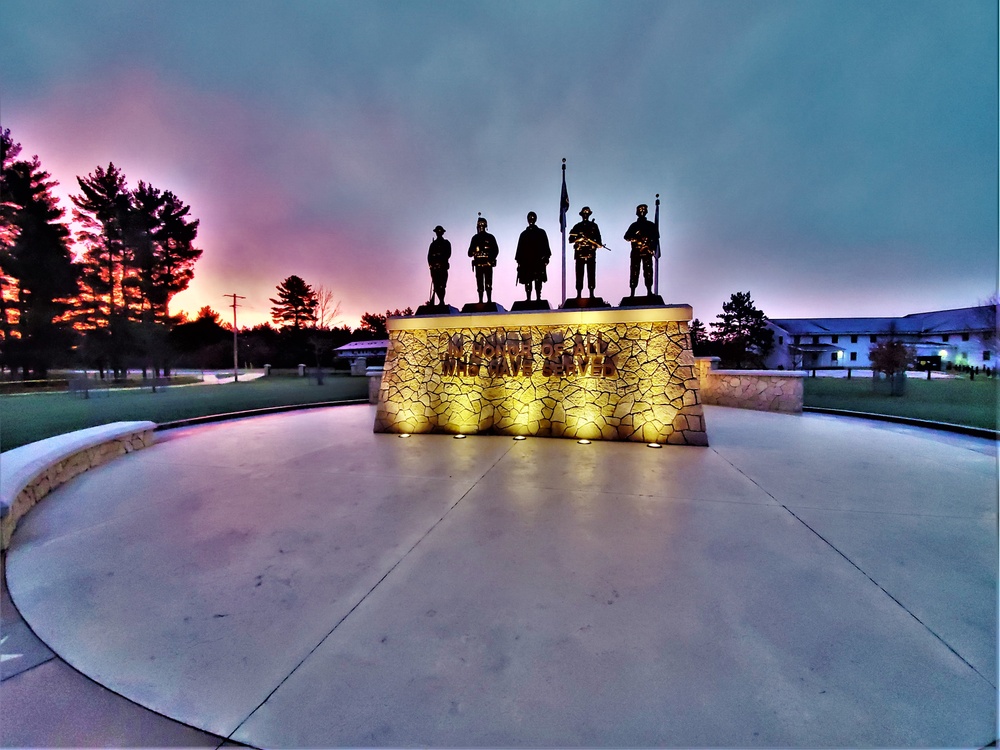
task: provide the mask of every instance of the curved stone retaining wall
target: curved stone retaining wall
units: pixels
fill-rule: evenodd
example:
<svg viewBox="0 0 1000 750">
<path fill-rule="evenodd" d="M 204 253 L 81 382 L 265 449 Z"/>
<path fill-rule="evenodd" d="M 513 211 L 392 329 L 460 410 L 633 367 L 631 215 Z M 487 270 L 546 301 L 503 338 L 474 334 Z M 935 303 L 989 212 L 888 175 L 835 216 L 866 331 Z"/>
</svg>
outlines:
<svg viewBox="0 0 1000 750">
<path fill-rule="evenodd" d="M 38 502 L 51 491 L 81 473 L 117 457 L 148 446 L 154 443 L 156 423 L 148 421 L 111 423 L 56 436 L 25 445 L 0 454 L 0 549 L 7 549 L 18 521 Z"/>
<path fill-rule="evenodd" d="M 703 404 L 728 406 L 758 410 L 792 413 L 802 413 L 805 371 L 757 370 L 722 370 L 716 369 L 720 360 L 716 357 L 696 357 L 700 381 L 700 393 Z"/>
</svg>

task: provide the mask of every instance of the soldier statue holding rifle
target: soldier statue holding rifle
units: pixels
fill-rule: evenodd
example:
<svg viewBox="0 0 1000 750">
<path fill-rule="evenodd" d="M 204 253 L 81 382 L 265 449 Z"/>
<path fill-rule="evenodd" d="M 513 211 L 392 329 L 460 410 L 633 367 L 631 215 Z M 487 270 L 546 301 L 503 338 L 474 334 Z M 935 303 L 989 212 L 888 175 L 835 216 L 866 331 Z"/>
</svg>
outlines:
<svg viewBox="0 0 1000 750">
<path fill-rule="evenodd" d="M 591 208 L 585 206 L 580 211 L 581 221 L 574 225 L 569 235 L 569 240 L 574 246 L 574 258 L 576 265 L 576 282 L 577 298 L 581 298 L 582 292 L 584 272 L 586 271 L 588 283 L 589 296 L 594 297 L 596 263 L 596 252 L 598 248 L 604 247 L 598 225 L 588 219 L 592 214 Z"/>
<path fill-rule="evenodd" d="M 653 259 L 656 251 L 659 234 L 656 225 L 647 219 L 648 208 L 647 204 L 639 204 L 636 209 L 637 220 L 632 223 L 623 238 L 631 243 L 630 266 L 630 296 L 634 297 L 638 282 L 640 263 L 642 267 L 644 283 L 647 291 L 647 296 L 653 296 Z"/>
</svg>

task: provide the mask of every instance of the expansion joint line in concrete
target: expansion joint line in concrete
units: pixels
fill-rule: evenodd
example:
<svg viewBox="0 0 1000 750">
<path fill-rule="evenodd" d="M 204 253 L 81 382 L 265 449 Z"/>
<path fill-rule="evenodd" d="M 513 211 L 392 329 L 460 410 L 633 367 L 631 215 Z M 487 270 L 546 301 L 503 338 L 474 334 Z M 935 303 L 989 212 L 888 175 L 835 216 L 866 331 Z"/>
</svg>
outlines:
<svg viewBox="0 0 1000 750">
<path fill-rule="evenodd" d="M 925 623 L 912 611 L 842 551 L 767 490 L 741 469 L 719 453 L 713 448 L 712 450 L 737 471 L 771 498 L 784 510 L 803 526 L 840 556 L 912 618 L 978 676 L 995 690 L 997 686 L 979 671 L 941 636 Z"/>
<path fill-rule="evenodd" d="M 379 579 L 333 626 L 306 655 L 268 694 L 228 735 L 227 739 L 231 739 L 239 730 L 322 645 L 337 629 L 393 572 L 444 520 L 493 469 L 500 463 L 513 448 L 513 442 L 481 475 L 472 482 L 466 490 L 427 530 Z"/>
</svg>

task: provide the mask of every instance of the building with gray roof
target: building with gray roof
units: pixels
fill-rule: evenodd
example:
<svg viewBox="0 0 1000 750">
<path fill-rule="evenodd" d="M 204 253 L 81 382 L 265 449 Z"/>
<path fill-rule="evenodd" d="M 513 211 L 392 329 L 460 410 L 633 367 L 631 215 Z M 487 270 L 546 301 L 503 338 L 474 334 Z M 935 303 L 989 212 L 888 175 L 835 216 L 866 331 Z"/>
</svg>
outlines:
<svg viewBox="0 0 1000 750">
<path fill-rule="evenodd" d="M 892 338 L 900 340 L 914 349 L 919 366 L 924 369 L 947 369 L 957 367 L 995 368 L 998 345 L 997 314 L 996 304 L 911 314 L 897 317 L 769 319 L 768 326 L 774 333 L 774 347 L 766 362 L 767 367 L 779 369 L 870 368 L 869 350 L 881 340 Z"/>
</svg>

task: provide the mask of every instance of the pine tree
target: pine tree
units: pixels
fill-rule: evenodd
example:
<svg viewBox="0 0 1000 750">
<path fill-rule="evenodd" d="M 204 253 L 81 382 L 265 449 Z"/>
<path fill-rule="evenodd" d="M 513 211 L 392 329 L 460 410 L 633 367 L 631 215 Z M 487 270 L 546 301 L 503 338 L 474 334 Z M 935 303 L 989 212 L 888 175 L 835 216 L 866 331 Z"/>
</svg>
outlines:
<svg viewBox="0 0 1000 750">
<path fill-rule="evenodd" d="M 290 326 L 297 331 L 306 324 L 315 322 L 316 318 L 317 298 L 313 289 L 300 277 L 293 275 L 288 277 L 277 286 L 278 298 L 270 298 L 272 319 L 275 323 L 286 327 Z"/>
<path fill-rule="evenodd" d="M 707 334 L 703 323 L 698 318 L 694 318 L 689 327 L 690 340 L 693 353 L 696 356 L 703 356 L 707 338 Z"/>
<path fill-rule="evenodd" d="M 134 296 L 129 290 L 134 287 L 133 260 L 125 241 L 127 231 L 135 231 L 130 222 L 131 200 L 123 173 L 111 163 L 106 170 L 98 166 L 87 178 L 77 178 L 82 193 L 70 197 L 75 206 L 73 217 L 82 227 L 76 237 L 84 246 L 82 279 L 83 287 L 78 312 L 78 325 L 87 339 L 86 351 L 102 371 L 109 365 L 117 379 L 121 374 L 127 349 L 127 322 L 130 316 L 127 304 Z"/>
<path fill-rule="evenodd" d="M 49 368 L 59 358 L 67 359 L 72 342 L 72 329 L 67 314 L 77 290 L 78 274 L 69 247 L 69 231 L 62 220 L 64 213 L 51 191 L 58 184 L 42 169 L 37 155 L 29 161 L 15 159 L 21 147 L 11 140 L 8 129 L 3 134 L 4 157 L 2 183 L 3 199 L 0 264 L 5 286 L 0 292 L 5 299 L 3 311 L 4 355 L 6 365 L 21 368 L 24 376 L 45 377 Z"/>
<path fill-rule="evenodd" d="M 134 252 L 143 319 L 164 322 L 169 318 L 169 302 L 174 295 L 187 288 L 193 276 L 193 266 L 203 252 L 194 246 L 200 221 L 188 218 L 190 206 L 186 205 L 171 191 L 163 192 L 140 180 L 138 188 L 132 194 L 132 236 L 127 239 Z"/>
<path fill-rule="evenodd" d="M 712 340 L 721 356 L 723 366 L 737 368 L 760 367 L 773 347 L 773 333 L 766 325 L 766 317 L 763 312 L 757 309 L 748 291 L 732 294 L 729 302 L 723 304 L 723 312 L 717 316 L 719 322 L 712 322 Z"/>
</svg>

